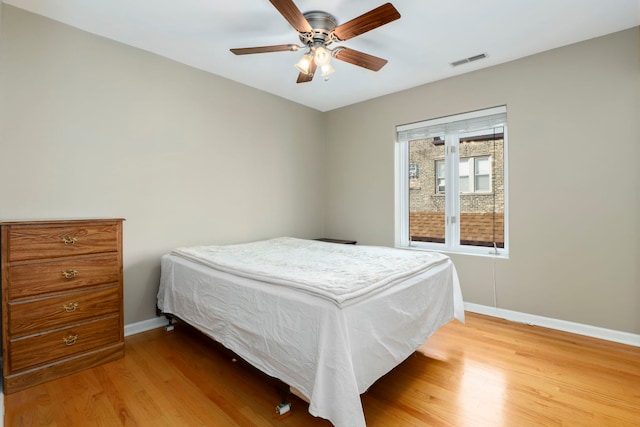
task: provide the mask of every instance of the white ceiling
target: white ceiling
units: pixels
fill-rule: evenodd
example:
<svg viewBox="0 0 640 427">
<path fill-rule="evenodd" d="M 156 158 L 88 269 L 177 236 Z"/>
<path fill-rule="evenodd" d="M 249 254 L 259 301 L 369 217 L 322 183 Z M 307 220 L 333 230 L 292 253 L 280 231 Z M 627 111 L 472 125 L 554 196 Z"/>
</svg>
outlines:
<svg viewBox="0 0 640 427">
<path fill-rule="evenodd" d="M 640 25 L 640 0 L 391 0 L 402 18 L 340 44 L 390 61 L 378 73 L 336 60 L 332 61 L 336 72 L 325 82 L 318 74 L 311 83 L 295 84 L 298 73 L 294 66 L 303 52 L 282 52 L 235 56 L 228 49 L 283 44 L 300 44 L 297 33 L 267 0 L 3 0 L 8 4 L 42 15 L 89 32 L 130 45 L 274 94 L 321 111 L 326 111 L 449 77 Z M 386 0 L 294 0 L 300 11 L 322 10 L 333 14 L 341 24 L 382 4 Z M 449 63 L 485 52 L 488 58 L 454 68 Z"/>
</svg>

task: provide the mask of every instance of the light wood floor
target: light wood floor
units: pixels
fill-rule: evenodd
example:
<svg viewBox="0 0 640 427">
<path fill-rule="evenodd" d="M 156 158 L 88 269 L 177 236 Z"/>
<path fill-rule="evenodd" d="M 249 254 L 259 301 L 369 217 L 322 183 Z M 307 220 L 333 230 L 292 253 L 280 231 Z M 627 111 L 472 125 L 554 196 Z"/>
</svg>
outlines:
<svg viewBox="0 0 640 427">
<path fill-rule="evenodd" d="M 371 387 L 362 399 L 368 426 L 518 426 L 640 426 L 640 348 L 622 345 L 468 313 L 466 325 L 453 321 L 436 333 L 417 352 Z M 271 415 L 280 399 L 272 382 L 241 361 L 234 362 L 232 353 L 180 323 L 172 333 L 156 330 L 128 337 L 124 359 L 5 397 L 5 426 L 12 426 L 261 426 L 330 426 L 328 422 L 308 415 L 306 403 L 292 396 L 292 414 L 281 421 Z"/>
</svg>

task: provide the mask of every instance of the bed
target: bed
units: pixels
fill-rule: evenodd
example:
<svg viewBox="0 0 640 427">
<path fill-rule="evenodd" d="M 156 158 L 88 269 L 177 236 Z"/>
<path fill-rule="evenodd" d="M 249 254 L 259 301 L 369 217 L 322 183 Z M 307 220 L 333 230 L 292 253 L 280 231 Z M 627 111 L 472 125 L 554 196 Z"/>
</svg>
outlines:
<svg viewBox="0 0 640 427">
<path fill-rule="evenodd" d="M 235 245 L 180 247 L 162 257 L 158 307 L 163 313 L 174 315 L 225 346 L 263 372 L 291 386 L 308 401 L 310 414 L 327 419 L 337 427 L 366 425 L 360 397 L 373 383 L 403 361 L 440 327 L 455 318 L 464 322 L 463 302 L 455 267 L 448 257 L 439 253 L 357 245 L 346 245 L 286 237 Z"/>
</svg>

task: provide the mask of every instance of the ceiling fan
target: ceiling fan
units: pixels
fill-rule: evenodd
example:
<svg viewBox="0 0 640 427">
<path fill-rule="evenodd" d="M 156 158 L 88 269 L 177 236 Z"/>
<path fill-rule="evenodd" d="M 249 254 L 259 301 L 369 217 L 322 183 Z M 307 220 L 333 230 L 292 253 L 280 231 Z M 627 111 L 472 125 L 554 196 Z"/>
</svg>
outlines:
<svg viewBox="0 0 640 427">
<path fill-rule="evenodd" d="M 337 25 L 336 18 L 327 12 L 319 11 L 310 11 L 303 14 L 291 0 L 269 0 L 280 13 L 299 34 L 299 38 L 303 45 L 289 44 L 255 47 L 230 49 L 232 53 L 239 55 L 285 51 L 297 51 L 301 49 L 306 49 L 305 53 L 295 66 L 300 72 L 296 83 L 310 82 L 313 78 L 318 66 L 325 81 L 334 70 L 330 63 L 333 58 L 374 71 L 378 71 L 386 64 L 387 60 L 341 46 L 331 49 L 327 47 L 333 43 L 345 41 L 386 24 L 400 18 L 400 14 L 391 3 L 386 3 L 343 24 Z"/>
</svg>

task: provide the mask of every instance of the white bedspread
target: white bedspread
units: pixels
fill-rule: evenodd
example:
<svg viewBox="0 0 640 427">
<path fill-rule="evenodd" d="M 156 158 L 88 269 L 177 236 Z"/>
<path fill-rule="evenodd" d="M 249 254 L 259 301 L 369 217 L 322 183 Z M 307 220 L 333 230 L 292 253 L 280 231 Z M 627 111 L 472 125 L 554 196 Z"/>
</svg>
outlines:
<svg viewBox="0 0 640 427">
<path fill-rule="evenodd" d="M 286 237 L 243 244 L 219 246 L 200 246 L 175 249 L 172 253 L 207 265 L 217 269 L 245 277 L 291 287 L 326 298 L 342 306 L 355 302 L 361 297 L 371 295 L 406 278 L 427 270 L 440 263 L 447 261 L 448 257 L 439 253 L 393 249 L 385 247 L 344 245 Z"/>
<path fill-rule="evenodd" d="M 187 259 L 182 249 L 179 256 L 173 254 L 162 256 L 158 306 L 163 312 L 174 314 L 213 338 L 262 371 L 294 387 L 309 400 L 309 413 L 327 419 L 339 427 L 362 427 L 366 425 L 360 397 L 374 382 L 404 360 L 441 326 L 454 318 L 464 321 L 463 303 L 456 272 L 450 259 L 446 257 L 425 270 L 417 269 L 403 280 L 381 271 L 372 294 L 361 294 L 369 285 L 361 285 L 358 292 L 350 291 L 346 283 L 335 277 L 335 292 L 309 280 L 302 286 L 290 286 L 290 278 L 273 281 L 256 280 L 255 273 L 239 275 Z M 323 246 L 329 252 L 350 250 L 354 259 L 359 257 L 355 252 L 368 251 L 370 247 L 341 245 L 319 242 L 308 242 L 320 252 Z M 386 248 L 392 258 L 408 251 Z M 314 258 L 324 258 L 317 251 Z M 322 291 L 313 291 L 317 285 Z M 237 254 L 241 248 L 233 248 Z"/>
</svg>

